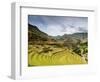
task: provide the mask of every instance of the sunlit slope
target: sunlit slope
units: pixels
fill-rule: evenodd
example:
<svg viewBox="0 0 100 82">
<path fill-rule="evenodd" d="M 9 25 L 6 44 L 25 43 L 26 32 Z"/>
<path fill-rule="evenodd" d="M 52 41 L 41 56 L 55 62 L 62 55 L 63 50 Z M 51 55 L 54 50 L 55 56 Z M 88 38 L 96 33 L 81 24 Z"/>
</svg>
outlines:
<svg viewBox="0 0 100 82">
<path fill-rule="evenodd" d="M 76 54 L 70 50 L 66 48 L 55 48 L 51 46 L 48 47 L 51 47 L 51 50 L 47 51 L 47 52 L 43 50 L 44 48 L 44 46 L 34 45 L 35 46 L 29 45 L 28 52 L 28 65 L 31 66 L 35 66 L 50 65 L 59 65 L 74 64 L 85 64 L 86 62 L 82 57 Z"/>
</svg>

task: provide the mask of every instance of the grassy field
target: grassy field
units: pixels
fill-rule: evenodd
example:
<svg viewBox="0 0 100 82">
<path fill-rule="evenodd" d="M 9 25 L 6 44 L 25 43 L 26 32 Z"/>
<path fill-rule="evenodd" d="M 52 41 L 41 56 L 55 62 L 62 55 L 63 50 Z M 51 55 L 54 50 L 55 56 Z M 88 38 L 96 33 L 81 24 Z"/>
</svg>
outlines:
<svg viewBox="0 0 100 82">
<path fill-rule="evenodd" d="M 41 45 L 36 44 L 32 45 L 28 45 L 28 66 L 31 66 L 29 67 L 34 66 L 38 66 L 53 65 L 59 65 L 74 64 L 85 64 L 88 62 L 86 60 L 77 54 L 72 51 L 72 50 L 65 47 L 58 47 L 55 45 Z"/>
</svg>

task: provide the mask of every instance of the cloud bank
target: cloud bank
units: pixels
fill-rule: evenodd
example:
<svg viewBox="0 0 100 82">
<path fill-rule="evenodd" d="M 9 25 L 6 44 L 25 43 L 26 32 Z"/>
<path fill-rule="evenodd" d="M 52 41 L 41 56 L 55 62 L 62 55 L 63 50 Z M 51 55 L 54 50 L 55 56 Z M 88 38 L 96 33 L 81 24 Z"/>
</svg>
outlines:
<svg viewBox="0 0 100 82">
<path fill-rule="evenodd" d="M 54 36 L 67 34 L 71 34 L 79 32 L 87 32 L 88 31 L 87 27 L 88 29 L 88 18 L 86 17 L 77 17 L 63 16 L 43 16 L 29 15 L 28 18 L 28 23 L 36 26 L 42 31 L 48 34 L 49 35 Z"/>
</svg>

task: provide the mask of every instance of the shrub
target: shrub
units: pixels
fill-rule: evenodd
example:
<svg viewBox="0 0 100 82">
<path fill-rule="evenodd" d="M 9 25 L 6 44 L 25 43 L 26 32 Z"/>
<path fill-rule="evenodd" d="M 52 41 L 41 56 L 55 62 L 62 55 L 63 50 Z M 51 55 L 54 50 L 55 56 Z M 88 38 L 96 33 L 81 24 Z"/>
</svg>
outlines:
<svg viewBox="0 0 100 82">
<path fill-rule="evenodd" d="M 46 53 L 50 51 L 51 51 L 53 50 L 49 48 L 51 47 L 44 47 L 42 52 Z"/>
</svg>

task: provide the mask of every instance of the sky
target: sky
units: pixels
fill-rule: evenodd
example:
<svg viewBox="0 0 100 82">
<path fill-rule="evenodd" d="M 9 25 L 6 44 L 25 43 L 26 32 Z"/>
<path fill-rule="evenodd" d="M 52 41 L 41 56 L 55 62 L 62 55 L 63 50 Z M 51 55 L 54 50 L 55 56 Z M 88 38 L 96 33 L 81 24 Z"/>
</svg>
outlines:
<svg viewBox="0 0 100 82">
<path fill-rule="evenodd" d="M 37 26 L 41 31 L 46 33 L 51 36 L 55 36 L 59 35 L 70 34 L 77 33 L 80 32 L 78 33 L 83 32 L 87 32 L 88 30 L 88 18 L 86 17 L 78 17 L 64 16 L 48 16 L 34 15 L 29 15 L 28 18 L 28 22 L 29 24 Z"/>
</svg>

